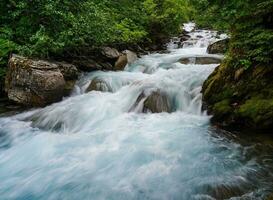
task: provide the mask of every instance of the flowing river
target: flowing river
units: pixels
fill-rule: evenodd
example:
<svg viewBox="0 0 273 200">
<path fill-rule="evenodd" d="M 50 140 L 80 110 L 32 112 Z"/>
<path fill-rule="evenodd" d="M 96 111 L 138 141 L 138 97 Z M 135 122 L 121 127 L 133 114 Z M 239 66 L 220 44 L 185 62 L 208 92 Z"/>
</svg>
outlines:
<svg viewBox="0 0 273 200">
<path fill-rule="evenodd" d="M 273 143 L 268 139 L 263 140 L 259 137 L 248 135 L 233 134 L 216 128 L 209 124 L 210 117 L 202 109 L 202 99 L 201 90 L 202 84 L 218 64 L 205 65 L 189 64 L 181 64 L 178 60 L 184 57 L 208 56 L 206 52 L 207 46 L 212 42 L 225 35 L 218 35 L 215 31 L 197 30 L 190 33 L 191 38 L 184 43 L 183 47 L 178 47 L 175 38 L 168 46 L 170 53 L 157 53 L 144 56 L 129 66 L 123 71 L 115 72 L 92 72 L 81 77 L 72 95 L 68 98 L 59 103 L 54 104 L 42 109 L 38 109 L 11 116 L 0 118 L 0 200 L 57 200 L 61 199 L 120 200 L 146 200 L 235 199 L 266 199 L 273 191 Z M 172 113 L 141 113 L 145 98 L 138 101 L 140 94 L 150 94 L 154 91 L 160 91 L 167 95 L 172 108 Z M 95 79 L 99 79 L 105 82 L 104 92 L 98 91 L 85 92 L 90 82 Z M 190 29 L 192 24 L 188 24 L 185 29 Z M 219 55 L 209 55 L 219 58 Z"/>
</svg>

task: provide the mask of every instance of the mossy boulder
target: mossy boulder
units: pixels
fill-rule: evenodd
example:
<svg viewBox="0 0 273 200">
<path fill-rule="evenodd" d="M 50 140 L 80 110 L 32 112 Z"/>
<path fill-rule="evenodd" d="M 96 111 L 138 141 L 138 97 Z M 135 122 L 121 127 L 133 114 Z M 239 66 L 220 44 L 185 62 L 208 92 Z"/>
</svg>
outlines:
<svg viewBox="0 0 273 200">
<path fill-rule="evenodd" d="M 225 54 L 227 52 L 229 44 L 229 40 L 228 38 L 226 39 L 220 40 L 216 42 L 209 45 L 207 51 L 210 54 Z"/>
<path fill-rule="evenodd" d="M 273 129 L 273 66 L 271 65 L 266 66 L 260 65 L 250 67 L 246 69 L 242 67 L 234 67 L 231 63 L 225 62 L 215 69 L 215 70 L 204 83 L 202 91 L 203 95 L 204 109 L 208 110 L 211 115 L 213 113 L 212 122 L 224 127 L 235 129 L 245 129 L 268 130 Z"/>
</svg>

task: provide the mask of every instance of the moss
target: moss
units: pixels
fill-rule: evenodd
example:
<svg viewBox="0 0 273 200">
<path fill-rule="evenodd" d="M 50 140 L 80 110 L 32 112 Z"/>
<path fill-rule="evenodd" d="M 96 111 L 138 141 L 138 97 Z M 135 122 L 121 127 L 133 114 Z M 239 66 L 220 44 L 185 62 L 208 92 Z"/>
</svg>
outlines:
<svg viewBox="0 0 273 200">
<path fill-rule="evenodd" d="M 233 110 L 231 106 L 230 105 L 230 101 L 229 99 L 225 99 L 219 102 L 214 105 L 212 110 L 214 115 L 212 120 L 217 122 L 221 121 L 222 122 L 223 120 L 224 122 L 227 117 L 232 111 Z"/>
<path fill-rule="evenodd" d="M 208 103 L 213 104 L 228 98 L 232 97 L 235 91 L 233 88 L 226 84 L 233 78 L 231 78 L 232 73 L 230 71 L 232 70 L 227 64 L 223 63 L 223 64 L 216 68 L 216 69 L 209 77 L 205 82 L 203 86 L 203 90 L 202 91 L 204 95 L 204 98 L 205 102 L 210 102 Z"/>
<path fill-rule="evenodd" d="M 260 99 L 255 97 L 251 99 L 246 101 L 245 104 L 243 104 L 237 112 L 240 116 L 246 118 L 251 119 L 251 120 L 258 129 L 260 127 L 258 126 L 265 127 L 270 127 L 272 123 L 273 115 L 273 98 L 271 99 Z"/>
<path fill-rule="evenodd" d="M 215 104 L 213 108 L 214 112 L 219 113 L 227 113 L 231 112 L 232 108 L 230 105 L 230 100 L 228 99 L 224 99 L 226 100 L 223 100 Z"/>
<path fill-rule="evenodd" d="M 235 126 L 241 129 L 248 128 L 263 130 L 273 128 L 273 80 L 272 78 L 273 74 L 273 68 L 272 64 L 265 66 L 253 66 L 246 70 L 236 79 L 235 75 L 238 68 L 234 68 L 230 63 L 226 62 L 217 68 L 206 81 L 203 87 L 203 98 L 205 105 L 209 112 L 215 116 L 211 120 L 220 125 L 226 126 L 231 128 Z"/>
</svg>

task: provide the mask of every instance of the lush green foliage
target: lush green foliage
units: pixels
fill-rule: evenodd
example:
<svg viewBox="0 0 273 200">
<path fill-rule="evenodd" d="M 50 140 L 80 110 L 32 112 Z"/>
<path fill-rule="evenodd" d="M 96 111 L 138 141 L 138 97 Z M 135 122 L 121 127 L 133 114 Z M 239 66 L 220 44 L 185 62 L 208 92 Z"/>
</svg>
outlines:
<svg viewBox="0 0 273 200">
<path fill-rule="evenodd" d="M 231 41 L 230 56 L 233 66 L 243 66 L 246 68 L 261 63 L 272 63 L 273 61 L 273 0 L 246 0 L 242 1 L 234 0 L 225 1 L 217 0 L 192 0 L 193 4 L 197 7 L 196 17 L 195 18 L 200 26 L 211 27 L 223 30 L 230 30 L 231 34 Z"/>
<path fill-rule="evenodd" d="M 48 54 L 61 51 L 65 48 L 69 47 L 89 45 L 93 46 L 118 42 L 120 43 L 125 42 L 137 42 L 147 37 L 151 37 L 150 32 L 150 28 L 157 24 L 162 29 L 156 30 L 165 34 L 169 34 L 177 31 L 181 22 L 187 20 L 187 0 L 148 0 L 144 1 L 140 0 L 80 0 L 76 1 L 64 0 L 32 0 L 34 1 L 22 0 L 15 1 L 9 0 L 1 1 L 1 33 L 8 39 L 18 45 L 18 50 L 26 55 L 43 56 L 48 56 Z"/>
<path fill-rule="evenodd" d="M 0 22 L 0 66 L 6 66 L 9 52 L 17 52 L 24 55 L 38 57 L 48 57 L 55 54 L 62 54 L 65 50 L 99 46 L 103 45 L 120 44 L 126 44 L 153 41 L 153 37 L 157 35 L 169 35 L 178 31 L 181 23 L 188 20 L 189 9 L 188 0 L 87 0 L 15 0 L 1 0 L 0 5 L 0 11 L 1 15 Z M 0 70 L 0 77 L 4 72 L 4 70 Z"/>
</svg>

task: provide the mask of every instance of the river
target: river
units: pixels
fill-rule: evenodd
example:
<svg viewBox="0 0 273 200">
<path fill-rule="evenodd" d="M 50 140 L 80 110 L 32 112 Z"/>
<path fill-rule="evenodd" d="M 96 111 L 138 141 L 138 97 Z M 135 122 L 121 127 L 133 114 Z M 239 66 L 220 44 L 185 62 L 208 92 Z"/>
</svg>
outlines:
<svg viewBox="0 0 273 200">
<path fill-rule="evenodd" d="M 169 53 L 155 53 L 143 56 L 123 71 L 115 72 L 93 72 L 82 76 L 70 97 L 60 102 L 41 109 L 37 109 L 11 116 L 0 118 L 0 200 L 53 200 L 62 199 L 123 200 L 133 199 L 146 200 L 235 199 L 266 199 L 269 194 L 273 192 L 273 143 L 271 138 L 262 139 L 256 135 L 235 134 L 216 128 L 209 123 L 210 117 L 202 108 L 202 96 L 201 92 L 202 84 L 218 64 L 202 65 L 192 64 L 181 64 L 178 60 L 184 57 L 208 56 L 206 52 L 207 47 L 210 43 L 226 36 L 207 30 L 196 30 L 190 33 L 191 38 L 181 47 L 177 46 L 175 37 L 168 45 Z M 167 95 L 172 107 L 172 113 L 142 113 L 143 101 L 136 101 L 142 93 L 148 94 L 158 90 L 162 91 Z M 96 78 L 104 81 L 108 85 L 104 92 L 98 91 L 85 92 L 91 81 Z M 187 24 L 185 29 L 191 29 L 192 24 Z M 216 57 L 222 57 L 218 55 L 209 55 Z"/>
</svg>

